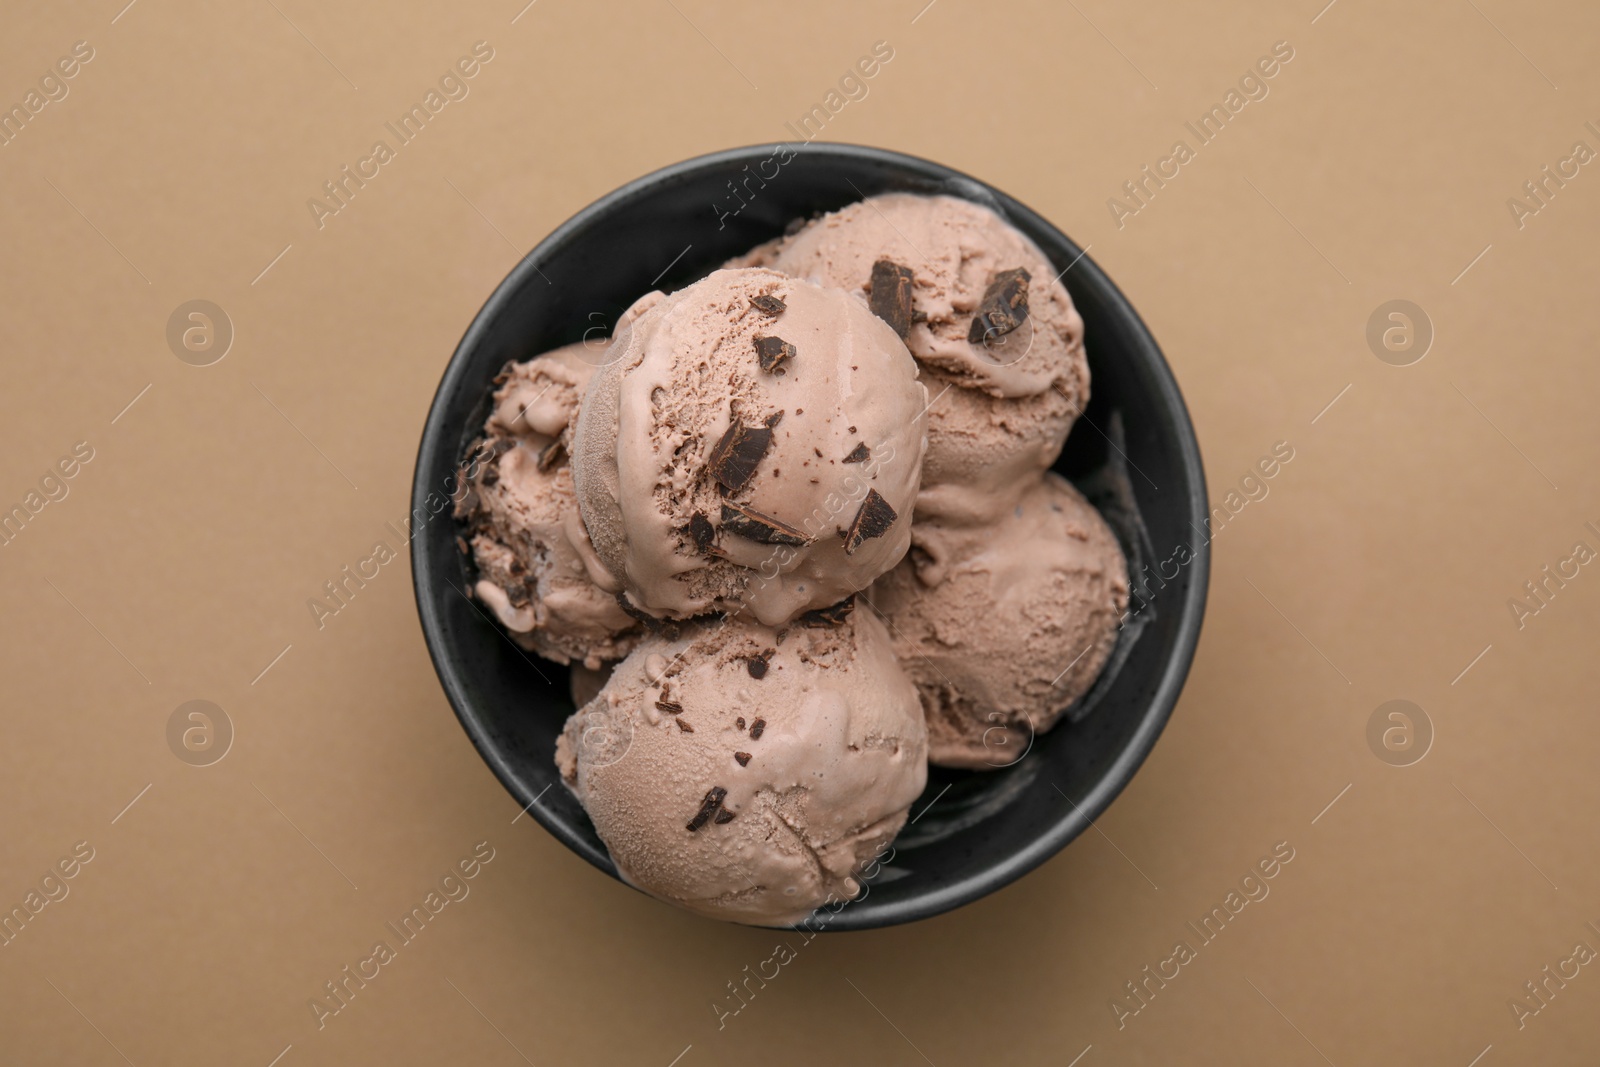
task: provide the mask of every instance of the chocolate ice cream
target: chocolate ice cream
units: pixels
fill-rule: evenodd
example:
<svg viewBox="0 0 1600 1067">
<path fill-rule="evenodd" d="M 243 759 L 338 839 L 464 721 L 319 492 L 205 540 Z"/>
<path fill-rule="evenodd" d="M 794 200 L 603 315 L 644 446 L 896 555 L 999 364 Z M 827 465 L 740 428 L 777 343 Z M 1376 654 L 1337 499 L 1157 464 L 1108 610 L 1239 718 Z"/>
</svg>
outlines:
<svg viewBox="0 0 1600 1067">
<path fill-rule="evenodd" d="M 479 577 L 472 591 L 522 646 L 561 663 L 576 662 L 597 669 L 603 661 L 625 656 L 638 636 L 638 625 L 595 579 L 610 580 L 595 558 L 579 514 L 568 457 L 573 423 L 581 397 L 606 349 L 578 343 L 508 367 L 499 379 L 482 446 L 494 454 L 494 461 L 480 465 L 457 509 Z"/>
<path fill-rule="evenodd" d="M 1054 266 L 1028 238 L 986 206 L 956 198 L 895 193 L 869 198 L 813 221 L 791 236 L 753 250 L 743 260 L 861 295 L 896 325 L 922 369 L 929 394 L 929 443 L 916 516 L 972 526 L 996 520 L 1054 462 L 1073 423 L 1089 400 L 1089 377 L 1083 345 L 1083 323 Z"/>
<path fill-rule="evenodd" d="M 991 769 L 1008 766 L 1025 754 L 1035 735 L 1052 728 L 1067 707 L 1087 691 L 1111 653 L 1128 599 L 1127 568 L 1117 540 L 1097 511 L 1066 480 L 1047 472 L 995 525 L 976 531 L 919 524 L 910 556 L 869 590 L 870 602 L 886 619 L 900 663 L 918 686 L 929 729 L 929 761 L 944 766 Z"/>
<path fill-rule="evenodd" d="M 927 395 L 912 359 L 894 331 L 855 296 L 761 269 L 721 270 L 653 304 L 617 335 L 611 355 L 585 396 L 573 440 L 573 466 L 579 505 L 596 553 L 633 613 L 670 620 L 747 608 L 760 622 L 778 626 L 804 611 L 830 605 L 864 587 L 898 561 L 907 549 L 924 448 Z"/>
<path fill-rule="evenodd" d="M 793 924 L 830 898 L 846 900 L 859 893 L 858 874 L 895 837 L 926 780 L 926 736 L 916 691 L 895 660 L 882 624 L 868 610 L 840 607 L 833 622 L 818 618 L 779 631 L 742 618 L 686 624 L 679 640 L 648 635 L 617 668 L 601 693 L 571 717 L 558 746 L 557 765 L 588 813 L 625 881 L 655 896 L 706 916 L 761 925 Z"/>
</svg>

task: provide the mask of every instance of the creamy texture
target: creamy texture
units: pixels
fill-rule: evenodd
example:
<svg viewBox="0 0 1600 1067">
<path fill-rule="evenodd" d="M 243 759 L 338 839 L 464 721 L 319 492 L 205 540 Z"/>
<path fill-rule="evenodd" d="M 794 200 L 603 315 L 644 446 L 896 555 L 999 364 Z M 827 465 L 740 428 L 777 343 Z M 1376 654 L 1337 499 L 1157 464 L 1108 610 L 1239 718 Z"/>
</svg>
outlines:
<svg viewBox="0 0 1600 1067">
<path fill-rule="evenodd" d="M 887 620 L 899 661 L 919 689 L 927 721 L 930 761 L 945 766 L 986 769 L 1008 766 L 1025 754 L 1034 736 L 1053 727 L 1064 710 L 1089 689 L 1112 651 L 1128 600 L 1127 566 L 1114 536 L 1097 511 L 1065 480 L 1050 472 L 1028 490 L 1005 518 L 982 531 L 919 523 L 910 556 L 869 591 L 871 603 Z"/>
<path fill-rule="evenodd" d="M 508 367 L 494 395 L 483 444 L 495 453 L 494 460 L 480 464 L 456 513 L 467 522 L 467 541 L 480 575 L 472 591 L 521 645 L 563 664 L 574 661 L 596 667 L 604 660 L 625 656 L 637 638 L 638 625 L 618 604 L 614 593 L 594 581 L 610 579 L 595 557 L 578 510 L 571 469 L 565 457 L 578 404 L 606 349 L 578 343 Z"/>
<path fill-rule="evenodd" d="M 864 587 L 899 561 L 906 551 L 924 451 L 927 395 L 905 345 L 857 296 L 758 269 L 722 270 L 668 297 L 658 296 L 618 334 L 611 355 L 585 395 L 572 445 L 578 502 L 598 559 L 635 609 L 656 617 L 676 619 L 746 608 L 762 623 L 778 626 L 804 611 L 832 604 Z M 735 422 L 755 435 L 770 431 L 771 443 L 752 463 L 748 480 L 718 481 L 718 448 Z M 876 497 L 893 517 L 875 536 L 846 539 L 863 508 L 877 509 Z M 772 338 L 793 347 L 793 354 L 765 369 L 757 356 L 757 338 Z M 749 514 L 778 521 L 778 542 L 757 530 Z M 752 305 L 754 299 L 777 298 L 786 306 L 773 315 Z"/>
<path fill-rule="evenodd" d="M 1083 323 L 1056 271 L 1036 245 L 986 207 L 953 197 L 888 194 L 853 204 L 809 224 L 774 245 L 762 245 L 742 258 L 821 284 L 864 294 L 869 292 L 873 263 L 885 258 L 912 270 L 914 320 L 904 341 L 929 374 L 924 377 L 930 394 L 929 440 L 917 517 L 971 525 L 997 520 L 1056 458 L 1071 426 L 1089 400 L 1089 375 L 1083 347 Z M 975 343 L 968 340 L 973 319 L 995 274 L 1020 267 L 1028 271 L 1028 316 L 1014 331 Z"/>
<path fill-rule="evenodd" d="M 896 662 L 883 626 L 863 607 L 836 625 L 791 627 L 784 633 L 742 619 L 690 624 L 679 641 L 649 635 L 616 669 L 603 691 L 570 719 L 558 747 L 558 766 L 589 814 L 624 879 L 645 892 L 706 916 L 761 925 L 793 924 L 827 901 L 853 898 L 859 891 L 858 875 L 892 840 L 926 781 L 926 736 L 916 691 Z M 718 789 L 725 791 L 714 810 L 695 820 Z"/>
</svg>

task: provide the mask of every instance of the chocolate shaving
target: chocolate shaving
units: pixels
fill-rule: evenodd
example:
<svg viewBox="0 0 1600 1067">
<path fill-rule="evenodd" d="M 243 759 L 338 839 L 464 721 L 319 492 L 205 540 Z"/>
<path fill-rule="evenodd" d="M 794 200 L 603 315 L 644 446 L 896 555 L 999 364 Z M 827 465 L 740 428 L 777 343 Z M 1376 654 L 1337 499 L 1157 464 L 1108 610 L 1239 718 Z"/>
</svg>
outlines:
<svg viewBox="0 0 1600 1067">
<path fill-rule="evenodd" d="M 802 546 L 808 544 L 809 540 L 803 532 L 777 519 L 741 505 L 723 502 L 721 516 L 723 527 L 735 534 L 763 544 Z"/>
<path fill-rule="evenodd" d="M 881 259 L 872 265 L 872 294 L 867 303 L 873 314 L 889 324 L 889 328 L 899 335 L 902 342 L 911 330 L 911 269 L 885 259 Z"/>
<path fill-rule="evenodd" d="M 681 717 L 674 720 L 682 732 L 694 732 L 694 728 Z"/>
<path fill-rule="evenodd" d="M 750 728 L 749 735 L 752 740 L 758 740 L 762 735 L 766 724 L 764 718 L 756 718 Z"/>
<path fill-rule="evenodd" d="M 769 665 L 767 657 L 772 653 L 768 652 L 760 656 L 752 657 L 747 661 L 748 672 L 752 678 L 759 680 L 766 676 Z"/>
<path fill-rule="evenodd" d="M 741 766 L 747 766 L 752 757 L 751 753 L 740 751 L 736 751 L 733 756 Z"/>
<path fill-rule="evenodd" d="M 736 418 L 711 450 L 709 461 L 710 472 L 717 482 L 730 492 L 739 492 L 753 479 L 757 468 L 772 444 L 772 421 L 765 427 L 747 425 Z"/>
<path fill-rule="evenodd" d="M 735 813 L 724 808 L 720 808 L 713 819 L 716 824 L 725 824 L 732 821 L 735 817 Z"/>
<path fill-rule="evenodd" d="M 651 632 L 665 637 L 670 640 L 676 640 L 679 630 L 678 622 L 670 620 L 664 620 L 651 615 L 634 606 L 627 598 L 626 592 L 619 590 L 615 595 L 615 599 L 621 609 L 632 618 L 641 623 Z"/>
<path fill-rule="evenodd" d="M 775 294 L 762 294 L 751 298 L 750 304 L 764 314 L 771 317 L 776 317 L 786 310 L 786 304 L 784 300 Z"/>
<path fill-rule="evenodd" d="M 867 540 L 883 536 L 897 519 L 897 514 L 889 503 L 874 489 L 870 489 L 845 536 L 845 550 L 847 555 L 851 554 Z"/>
<path fill-rule="evenodd" d="M 746 728 L 745 719 L 741 716 L 736 718 L 736 728 L 742 731 Z"/>
<path fill-rule="evenodd" d="M 762 371 L 770 373 L 776 372 L 784 361 L 793 359 L 798 354 L 795 346 L 776 336 L 756 336 L 753 343 Z"/>
<path fill-rule="evenodd" d="M 686 824 L 686 828 L 691 832 L 697 831 L 702 827 L 716 814 L 721 810 L 721 806 L 727 794 L 727 789 L 718 786 L 710 789 L 704 796 L 701 807 L 691 820 Z"/>
<path fill-rule="evenodd" d="M 866 446 L 864 442 L 859 442 L 855 448 L 841 461 L 846 464 L 861 463 L 870 458 L 870 449 Z"/>
<path fill-rule="evenodd" d="M 1024 267 L 994 273 L 991 278 L 970 328 L 968 337 L 969 343 L 986 342 L 992 338 L 1005 335 L 1020 326 L 1028 317 L 1028 285 L 1032 277 Z"/>
<path fill-rule="evenodd" d="M 840 625 L 849 617 L 855 606 L 855 595 L 852 595 L 832 605 L 803 613 L 799 618 L 800 624 L 811 627 Z"/>
<path fill-rule="evenodd" d="M 704 553 L 710 550 L 715 538 L 715 529 L 703 513 L 695 512 L 683 530 L 690 538 L 698 551 Z"/>
<path fill-rule="evenodd" d="M 565 450 L 562 442 L 559 438 L 553 441 L 539 452 L 536 463 L 537 470 L 542 473 L 548 471 L 565 456 Z"/>
<path fill-rule="evenodd" d="M 682 713 L 684 709 L 680 703 L 673 701 L 661 700 L 657 700 L 654 705 L 660 710 L 670 714 L 676 715 Z"/>
<path fill-rule="evenodd" d="M 781 421 L 785 413 L 783 410 L 779 410 L 764 421 L 764 425 L 770 430 L 775 428 Z"/>
</svg>

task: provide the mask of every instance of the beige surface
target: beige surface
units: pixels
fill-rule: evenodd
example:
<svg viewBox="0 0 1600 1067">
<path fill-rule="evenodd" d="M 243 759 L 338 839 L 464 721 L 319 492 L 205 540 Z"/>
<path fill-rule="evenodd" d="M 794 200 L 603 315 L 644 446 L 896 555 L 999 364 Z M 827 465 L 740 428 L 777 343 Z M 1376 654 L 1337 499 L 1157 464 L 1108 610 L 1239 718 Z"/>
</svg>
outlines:
<svg viewBox="0 0 1600 1067">
<path fill-rule="evenodd" d="M 81 440 L 94 457 L 0 554 L 8 722 L 0 757 L 0 900 L 9 909 L 81 840 L 94 856 L 0 954 L 0 1059 L 8 1063 L 281 1063 L 892 1064 L 1423 1063 L 1586 1064 L 1600 1038 L 1600 966 L 1586 966 L 1520 1029 L 1507 1002 L 1581 941 L 1600 950 L 1595 707 L 1600 570 L 1585 566 L 1519 631 L 1506 601 L 1600 526 L 1593 283 L 1600 180 L 1587 166 L 1519 230 L 1505 201 L 1600 124 L 1599 11 L 1580 3 L 1281 4 L 992 6 L 964 0 L 808 8 L 651 1 L 622 10 L 560 0 L 392 4 L 112 2 L 12 6 L 0 42 L 0 99 L 15 100 L 80 39 L 95 55 L 0 153 L 7 350 L 0 414 L 0 498 L 9 508 Z M 1086 244 L 1136 302 L 1166 349 L 1193 410 L 1218 497 L 1283 440 L 1295 456 L 1218 537 L 1209 615 L 1190 685 L 1151 760 L 1098 828 L 1021 883 L 957 913 L 909 927 L 810 942 L 720 1031 L 712 1006 L 779 938 L 681 915 L 599 876 L 523 817 L 476 756 L 448 709 L 425 654 L 403 559 L 389 563 L 319 632 L 305 603 L 403 516 L 419 427 L 448 353 L 483 299 L 525 249 L 586 202 L 651 169 L 711 149 L 778 138 L 881 38 L 895 54 L 824 136 L 909 150 L 970 171 L 1022 198 Z M 319 230 L 304 204 L 481 39 L 495 50 L 469 87 Z M 1119 230 L 1105 203 L 1281 39 L 1295 50 L 1269 87 Z M 1253 903 L 1120 1030 L 1109 1002 L 1280 841 L 1295 852 Z M 307 1004 L 482 842 L 493 861 L 322 1030 Z M 1378 361 L 1363 338 L 1371 311 L 1397 297 L 1425 307 L 1438 335 L 1426 359 L 1403 369 Z M 197 297 L 222 305 L 237 333 L 226 359 L 201 369 L 175 359 L 163 335 L 172 310 Z M 1368 750 L 1368 717 L 1397 697 L 1424 707 L 1437 735 L 1424 761 L 1396 769 Z M 167 719 L 193 698 L 223 706 L 237 734 L 224 760 L 196 769 L 168 750 Z"/>
</svg>

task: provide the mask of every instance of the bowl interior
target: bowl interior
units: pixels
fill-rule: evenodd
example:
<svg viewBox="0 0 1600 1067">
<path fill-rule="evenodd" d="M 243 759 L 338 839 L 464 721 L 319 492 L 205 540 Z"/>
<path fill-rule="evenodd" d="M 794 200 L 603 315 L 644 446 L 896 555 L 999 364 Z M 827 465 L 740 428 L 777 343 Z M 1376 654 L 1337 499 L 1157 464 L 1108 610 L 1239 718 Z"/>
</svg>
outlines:
<svg viewBox="0 0 1600 1067">
<path fill-rule="evenodd" d="M 739 149 L 680 163 L 621 188 L 570 219 L 523 260 L 478 313 L 448 366 L 425 427 L 416 469 L 412 555 L 417 600 L 427 642 L 449 699 L 480 753 L 519 803 L 568 846 L 609 874 L 616 871 L 581 807 L 560 781 L 553 762 L 555 741 L 572 709 L 567 669 L 520 650 L 466 594 L 471 580 L 448 510 L 434 506 L 452 488 L 454 470 L 486 417 L 492 378 L 504 364 L 609 330 L 625 307 L 651 288 L 679 288 L 800 219 L 882 192 L 946 193 L 988 203 L 1034 240 L 1059 270 L 1084 320 L 1093 398 L 1056 465 L 1106 512 L 1132 561 L 1133 613 L 1108 671 L 1065 720 L 1005 770 L 982 773 L 930 770 L 928 787 L 865 896 L 827 916 L 828 929 L 870 928 L 914 920 L 966 903 L 1015 879 L 1059 850 L 1109 804 L 1143 761 L 1175 703 L 1197 642 L 1207 585 L 1206 499 L 1197 443 L 1178 389 L 1154 340 L 1118 290 L 1077 246 L 1022 204 L 964 175 L 926 161 L 877 149 L 815 143 Z"/>
</svg>

